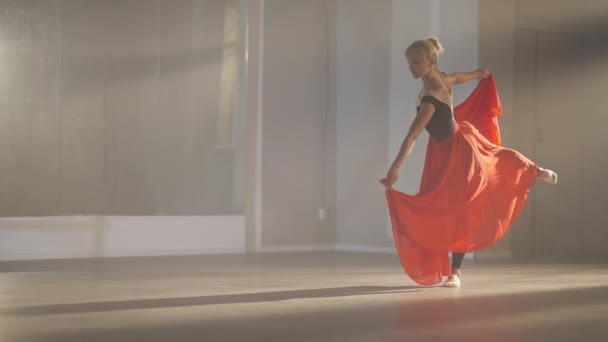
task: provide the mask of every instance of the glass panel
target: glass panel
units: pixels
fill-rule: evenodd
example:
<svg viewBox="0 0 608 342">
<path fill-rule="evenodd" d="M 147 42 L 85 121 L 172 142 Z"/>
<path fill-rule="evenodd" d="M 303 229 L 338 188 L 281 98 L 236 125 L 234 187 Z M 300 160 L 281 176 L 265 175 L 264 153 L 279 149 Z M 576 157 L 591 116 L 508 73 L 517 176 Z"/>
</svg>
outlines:
<svg viewBox="0 0 608 342">
<path fill-rule="evenodd" d="M 74 215 L 222 215 L 243 213 L 244 171 L 243 151 L 245 82 L 244 37 L 246 19 L 245 0 L 165 0 L 149 1 L 129 0 L 4 1 L 0 3 L 0 161 L 0 216 Z"/>
</svg>

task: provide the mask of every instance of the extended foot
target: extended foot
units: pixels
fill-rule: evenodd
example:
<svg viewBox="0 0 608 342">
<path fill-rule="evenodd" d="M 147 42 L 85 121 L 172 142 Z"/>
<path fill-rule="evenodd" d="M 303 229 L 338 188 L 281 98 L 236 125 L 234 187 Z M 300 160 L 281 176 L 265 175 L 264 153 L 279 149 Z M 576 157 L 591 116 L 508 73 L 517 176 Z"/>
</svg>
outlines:
<svg viewBox="0 0 608 342">
<path fill-rule="evenodd" d="M 541 180 L 549 184 L 556 184 L 558 179 L 557 175 L 554 171 L 546 169 L 540 168 L 539 169 L 537 177 Z"/>
<path fill-rule="evenodd" d="M 461 286 L 461 284 L 460 277 L 457 275 L 450 275 L 444 283 L 443 286 L 446 287 L 457 288 Z"/>
</svg>

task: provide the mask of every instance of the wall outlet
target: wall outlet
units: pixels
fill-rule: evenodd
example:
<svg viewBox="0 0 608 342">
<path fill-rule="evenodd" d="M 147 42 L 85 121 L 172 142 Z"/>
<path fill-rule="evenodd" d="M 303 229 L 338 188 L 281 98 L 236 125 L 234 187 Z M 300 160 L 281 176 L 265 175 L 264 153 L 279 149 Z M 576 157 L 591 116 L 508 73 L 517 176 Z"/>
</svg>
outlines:
<svg viewBox="0 0 608 342">
<path fill-rule="evenodd" d="M 326 221 L 328 218 L 328 212 L 326 208 L 319 208 L 318 211 L 318 219 L 321 221 Z"/>
</svg>

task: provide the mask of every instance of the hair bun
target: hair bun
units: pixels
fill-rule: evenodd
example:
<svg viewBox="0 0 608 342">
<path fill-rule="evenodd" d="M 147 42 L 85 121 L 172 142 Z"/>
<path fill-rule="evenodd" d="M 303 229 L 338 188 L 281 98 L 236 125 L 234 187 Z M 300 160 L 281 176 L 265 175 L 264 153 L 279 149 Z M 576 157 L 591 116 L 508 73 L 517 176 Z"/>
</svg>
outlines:
<svg viewBox="0 0 608 342">
<path fill-rule="evenodd" d="M 438 56 L 442 54 L 444 49 L 438 39 L 434 37 L 430 37 L 426 40 L 428 41 L 434 46 L 436 55 Z"/>
</svg>

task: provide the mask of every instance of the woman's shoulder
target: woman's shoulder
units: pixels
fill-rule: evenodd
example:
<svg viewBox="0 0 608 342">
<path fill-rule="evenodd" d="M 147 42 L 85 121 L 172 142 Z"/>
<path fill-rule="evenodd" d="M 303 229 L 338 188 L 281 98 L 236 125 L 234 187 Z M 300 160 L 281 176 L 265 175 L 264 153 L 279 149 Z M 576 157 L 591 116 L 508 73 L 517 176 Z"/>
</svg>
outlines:
<svg viewBox="0 0 608 342">
<path fill-rule="evenodd" d="M 452 94 L 450 85 L 445 83 L 448 82 L 442 79 L 434 79 L 425 86 L 427 87 L 423 87 L 420 93 L 418 101 L 420 103 L 425 96 L 428 96 L 436 99 L 446 104 L 451 107 L 452 105 Z"/>
</svg>

